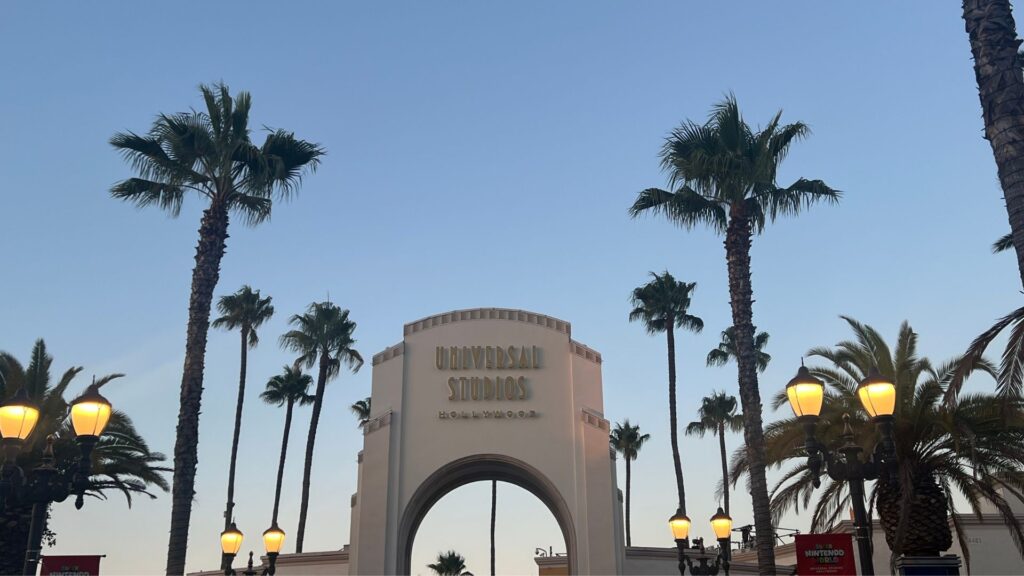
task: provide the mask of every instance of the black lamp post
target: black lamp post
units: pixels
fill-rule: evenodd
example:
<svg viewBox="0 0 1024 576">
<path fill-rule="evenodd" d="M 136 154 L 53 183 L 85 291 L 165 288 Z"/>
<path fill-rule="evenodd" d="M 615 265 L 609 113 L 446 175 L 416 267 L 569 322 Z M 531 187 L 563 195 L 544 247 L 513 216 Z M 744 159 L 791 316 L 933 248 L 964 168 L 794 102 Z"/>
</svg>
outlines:
<svg viewBox="0 0 1024 576">
<path fill-rule="evenodd" d="M 226 530 L 221 533 L 220 538 L 222 553 L 222 564 L 225 576 L 236 576 L 236 571 L 231 567 L 234 559 L 241 547 L 244 536 L 233 521 Z M 261 572 L 262 576 L 274 576 L 276 569 L 276 561 L 285 540 L 285 534 L 274 521 L 271 527 L 262 533 L 265 549 L 268 559 L 268 567 Z M 243 574 L 247 576 L 257 574 L 253 567 L 252 552 L 250 552 L 248 566 Z"/>
<path fill-rule="evenodd" d="M 796 376 L 787 385 L 786 389 L 789 402 L 797 418 L 803 423 L 806 435 L 805 449 L 808 455 L 808 467 L 814 476 L 813 487 L 820 487 L 819 475 L 823 464 L 829 477 L 838 482 L 846 482 L 849 486 L 854 515 L 854 526 L 862 574 L 874 576 L 872 547 L 865 503 L 864 481 L 878 479 L 882 474 L 894 480 L 895 456 L 892 437 L 893 415 L 895 408 L 895 385 L 881 375 L 877 368 L 873 368 L 857 388 L 857 394 L 865 410 L 872 418 L 882 435 L 882 440 L 867 459 L 862 459 L 862 448 L 855 443 L 849 415 L 844 415 L 843 444 L 833 452 L 816 439 L 815 432 L 824 398 L 824 383 L 812 375 L 806 367 L 801 366 Z"/>
<path fill-rule="evenodd" d="M 724 571 L 725 576 L 729 575 L 731 556 L 731 539 L 732 519 L 719 507 L 716 513 L 710 520 L 714 532 L 719 544 L 719 552 L 711 564 L 705 554 L 703 538 L 693 539 L 692 544 L 688 538 L 690 523 L 689 518 L 679 510 L 670 519 L 669 523 L 677 546 L 680 576 L 684 576 L 688 567 L 692 576 L 716 576 L 720 570 Z M 691 549 L 695 550 L 699 553 L 696 567 L 686 552 Z"/>
<path fill-rule="evenodd" d="M 80 452 L 79 460 L 74 470 L 62 471 L 56 468 L 53 452 L 53 436 L 48 436 L 41 464 L 26 476 L 16 462 L 17 455 L 37 424 L 40 414 L 38 407 L 30 400 L 24 388 L 19 389 L 14 396 L 0 406 L 0 433 L 5 451 L 5 459 L 0 471 L 0 506 L 11 504 L 33 504 L 23 574 L 35 575 L 41 551 L 42 532 L 46 511 L 51 502 L 63 502 L 71 493 L 76 495 L 75 508 L 80 509 L 84 503 L 84 494 L 91 484 L 91 454 L 110 419 L 111 405 L 98 391 L 94 381 L 81 396 L 72 401 L 70 408 L 72 427 Z"/>
</svg>

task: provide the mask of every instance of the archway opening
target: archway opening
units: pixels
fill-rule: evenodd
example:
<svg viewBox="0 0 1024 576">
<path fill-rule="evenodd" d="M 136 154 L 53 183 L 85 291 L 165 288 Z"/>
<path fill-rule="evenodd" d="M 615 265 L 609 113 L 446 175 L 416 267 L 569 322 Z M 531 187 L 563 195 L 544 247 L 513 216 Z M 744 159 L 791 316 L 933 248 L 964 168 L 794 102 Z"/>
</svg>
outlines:
<svg viewBox="0 0 1024 576">
<path fill-rule="evenodd" d="M 539 472 L 523 462 L 500 455 L 478 455 L 452 462 L 440 468 L 418 487 L 402 515 L 398 538 L 398 573 L 432 575 L 427 565 L 436 561 L 438 553 L 454 550 L 466 557 L 466 569 L 477 576 L 490 575 L 490 547 L 491 481 L 497 481 L 496 552 L 496 574 L 523 574 L 538 573 L 534 558 L 542 548 L 544 554 L 564 554 L 570 574 L 575 573 L 576 545 L 573 522 L 565 501 L 551 483 Z M 436 507 L 438 513 L 426 524 L 429 515 Z M 417 538 L 421 534 L 421 543 L 417 544 Z"/>
</svg>

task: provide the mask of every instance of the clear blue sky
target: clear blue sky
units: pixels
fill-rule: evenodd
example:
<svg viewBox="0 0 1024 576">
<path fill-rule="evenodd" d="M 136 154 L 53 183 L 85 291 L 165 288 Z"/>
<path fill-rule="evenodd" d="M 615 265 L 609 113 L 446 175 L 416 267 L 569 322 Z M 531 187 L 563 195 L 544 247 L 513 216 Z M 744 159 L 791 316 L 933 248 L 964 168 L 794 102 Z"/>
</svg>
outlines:
<svg viewBox="0 0 1024 576">
<path fill-rule="evenodd" d="M 327 296 L 350 310 L 365 357 L 401 340 L 403 323 L 434 313 L 473 306 L 521 307 L 569 320 L 576 338 L 603 353 L 606 413 L 612 421 L 630 417 L 654 436 L 635 466 L 634 543 L 670 546 L 665 520 L 673 512 L 663 342 L 626 321 L 629 291 L 656 269 L 699 284 L 692 311 L 705 319 L 706 333 L 679 337 L 681 412 L 687 419 L 712 389 L 735 390 L 735 368 L 705 369 L 702 358 L 730 322 L 722 241 L 706 231 L 684 232 L 658 219 L 629 220 L 626 211 L 639 189 L 665 184 L 655 156 L 666 133 L 686 117 L 702 121 L 711 105 L 733 90 L 751 123 L 764 123 L 775 110 L 812 125 L 814 136 L 794 148 L 780 179 L 821 178 L 846 193 L 842 203 L 774 224 L 753 246 L 755 324 L 771 333 L 772 364 L 761 379 L 765 399 L 785 384 L 810 346 L 834 344 L 849 333 L 837 316 L 847 313 L 892 335 L 903 318 L 919 331 L 922 353 L 941 360 L 964 349 L 972 337 L 1020 302 L 1013 257 L 989 255 L 989 244 L 1008 229 L 991 153 L 985 140 L 967 41 L 958 3 L 919 1 L 896 3 L 617 3 L 609 2 L 423 3 L 3 3 L 0 48 L 3 53 L 0 238 L 6 259 L 0 289 L 0 348 L 25 358 L 35 337 L 46 337 L 58 370 L 82 364 L 86 374 L 128 373 L 107 395 L 131 416 L 156 450 L 172 452 L 189 284 L 201 204 L 191 198 L 178 220 L 109 199 L 109 185 L 132 174 L 106 141 L 116 130 L 146 131 L 155 114 L 200 106 L 196 85 L 219 80 L 253 93 L 252 125 L 285 128 L 324 145 L 330 153 L 293 202 L 275 206 L 273 221 L 253 230 L 233 223 L 217 295 L 248 283 L 273 296 L 278 315 L 262 329 L 263 343 L 250 356 L 250 389 L 241 445 L 237 516 L 252 550 L 268 521 L 283 413 L 259 404 L 254 394 L 291 356 L 275 346 L 288 316 Z M 208 349 L 198 477 L 188 569 L 215 568 L 237 374 L 237 334 L 212 332 Z M 89 503 L 81 513 L 64 503 L 53 511 L 59 553 L 106 553 L 105 573 L 157 573 L 164 565 L 170 497 L 126 508 L 122 499 Z M 317 449 L 307 550 L 335 549 L 348 542 L 349 508 L 361 438 L 345 406 L 369 393 L 370 367 L 330 383 Z M 710 517 L 718 465 L 714 441 L 686 438 L 682 444 L 692 518 Z M 461 548 L 478 574 L 486 570 L 486 549 L 458 540 L 487 526 L 437 520 L 449 528 L 416 545 L 423 558 L 442 546 Z M 307 412 L 296 418 L 282 512 L 283 528 L 294 536 Z M 530 570 L 533 547 L 555 545 L 523 528 L 500 560 L 506 571 Z M 470 489 L 436 509 L 486 508 L 486 489 Z M 737 524 L 751 521 L 742 489 L 733 502 Z M 805 520 L 790 517 L 786 526 L 806 530 Z"/>
</svg>

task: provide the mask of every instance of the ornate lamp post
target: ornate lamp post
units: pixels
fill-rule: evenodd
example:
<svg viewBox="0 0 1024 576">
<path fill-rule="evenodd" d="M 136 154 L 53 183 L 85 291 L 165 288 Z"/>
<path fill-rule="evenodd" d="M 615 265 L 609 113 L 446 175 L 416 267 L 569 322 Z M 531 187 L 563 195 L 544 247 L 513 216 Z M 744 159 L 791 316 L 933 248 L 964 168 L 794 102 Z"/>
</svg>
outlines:
<svg viewBox="0 0 1024 576">
<path fill-rule="evenodd" d="M 94 381 L 81 396 L 72 401 L 70 408 L 72 427 L 80 452 L 79 462 L 73 472 L 62 472 L 56 468 L 53 455 L 53 436 L 48 437 L 41 464 L 27 478 L 16 462 L 17 455 L 36 426 L 40 415 L 38 407 L 32 402 L 24 388 L 19 389 L 12 398 L 0 406 L 0 429 L 6 458 L 0 471 L 0 505 L 12 501 L 33 506 L 23 574 L 35 574 L 41 550 L 42 532 L 46 511 L 50 503 L 63 501 L 72 493 L 76 494 L 75 508 L 80 509 L 84 503 L 84 494 L 90 485 L 91 467 L 91 454 L 110 419 L 112 405 L 99 392 Z"/>
<path fill-rule="evenodd" d="M 862 448 L 854 442 L 854 435 L 849 422 L 849 415 L 844 415 L 843 444 L 833 452 L 816 439 L 815 432 L 824 398 L 824 383 L 813 376 L 806 367 L 801 366 L 797 374 L 786 386 L 787 397 L 795 415 L 803 423 L 806 435 L 805 449 L 808 455 L 808 467 L 815 476 L 813 486 L 820 487 L 819 476 L 823 462 L 828 476 L 838 482 L 846 482 L 849 486 L 854 515 L 855 534 L 862 574 L 874 576 L 871 545 L 865 504 L 864 481 L 878 479 L 882 474 L 894 479 L 895 455 L 892 438 L 893 416 L 895 409 L 895 385 L 881 375 L 877 368 L 872 368 L 867 377 L 859 383 L 856 392 L 861 403 L 881 433 L 882 440 L 867 459 L 862 461 Z"/>
<path fill-rule="evenodd" d="M 227 567 L 224 572 L 225 576 L 233 576 L 237 574 L 231 566 L 242 545 L 244 536 L 233 521 L 227 529 L 221 533 L 220 538 L 223 566 Z M 269 564 L 267 568 L 263 570 L 262 576 L 274 576 L 276 569 L 276 561 L 285 540 L 285 533 L 274 522 L 271 527 L 265 531 L 262 536 Z M 252 562 L 252 553 L 250 552 L 248 567 L 243 574 L 247 575 L 255 574 Z"/>
<path fill-rule="evenodd" d="M 716 576 L 721 568 L 728 576 L 731 557 L 731 542 L 732 520 L 720 506 L 715 514 L 711 517 L 710 522 L 719 544 L 719 551 L 713 564 L 709 564 L 708 559 L 704 554 L 703 538 L 694 539 L 691 546 L 688 536 L 690 527 L 690 519 L 680 510 L 670 518 L 669 523 L 678 549 L 680 575 L 684 576 L 688 567 L 692 576 Z M 692 559 L 687 555 L 687 549 L 693 549 L 699 552 L 698 565 L 694 567 Z"/>
<path fill-rule="evenodd" d="M 266 576 L 274 576 L 276 569 L 276 561 L 285 540 L 285 533 L 277 525 L 275 521 L 270 528 L 263 532 L 263 539 L 269 565 L 265 572 Z"/>
</svg>

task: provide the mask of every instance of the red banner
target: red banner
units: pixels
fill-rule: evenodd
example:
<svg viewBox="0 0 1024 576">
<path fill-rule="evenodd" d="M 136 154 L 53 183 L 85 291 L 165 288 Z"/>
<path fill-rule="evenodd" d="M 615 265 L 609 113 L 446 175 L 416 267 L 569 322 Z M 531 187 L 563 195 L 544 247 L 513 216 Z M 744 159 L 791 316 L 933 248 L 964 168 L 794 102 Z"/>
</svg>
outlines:
<svg viewBox="0 0 1024 576">
<path fill-rule="evenodd" d="M 96 555 L 64 556 L 54 556 L 46 555 L 42 557 L 41 568 L 41 576 L 98 576 L 101 556 Z"/>
<path fill-rule="evenodd" d="M 847 575 L 857 575 L 856 570 L 852 536 L 848 534 L 808 534 L 795 536 L 795 545 L 797 557 L 797 576 L 828 575 L 832 576 Z"/>
</svg>

